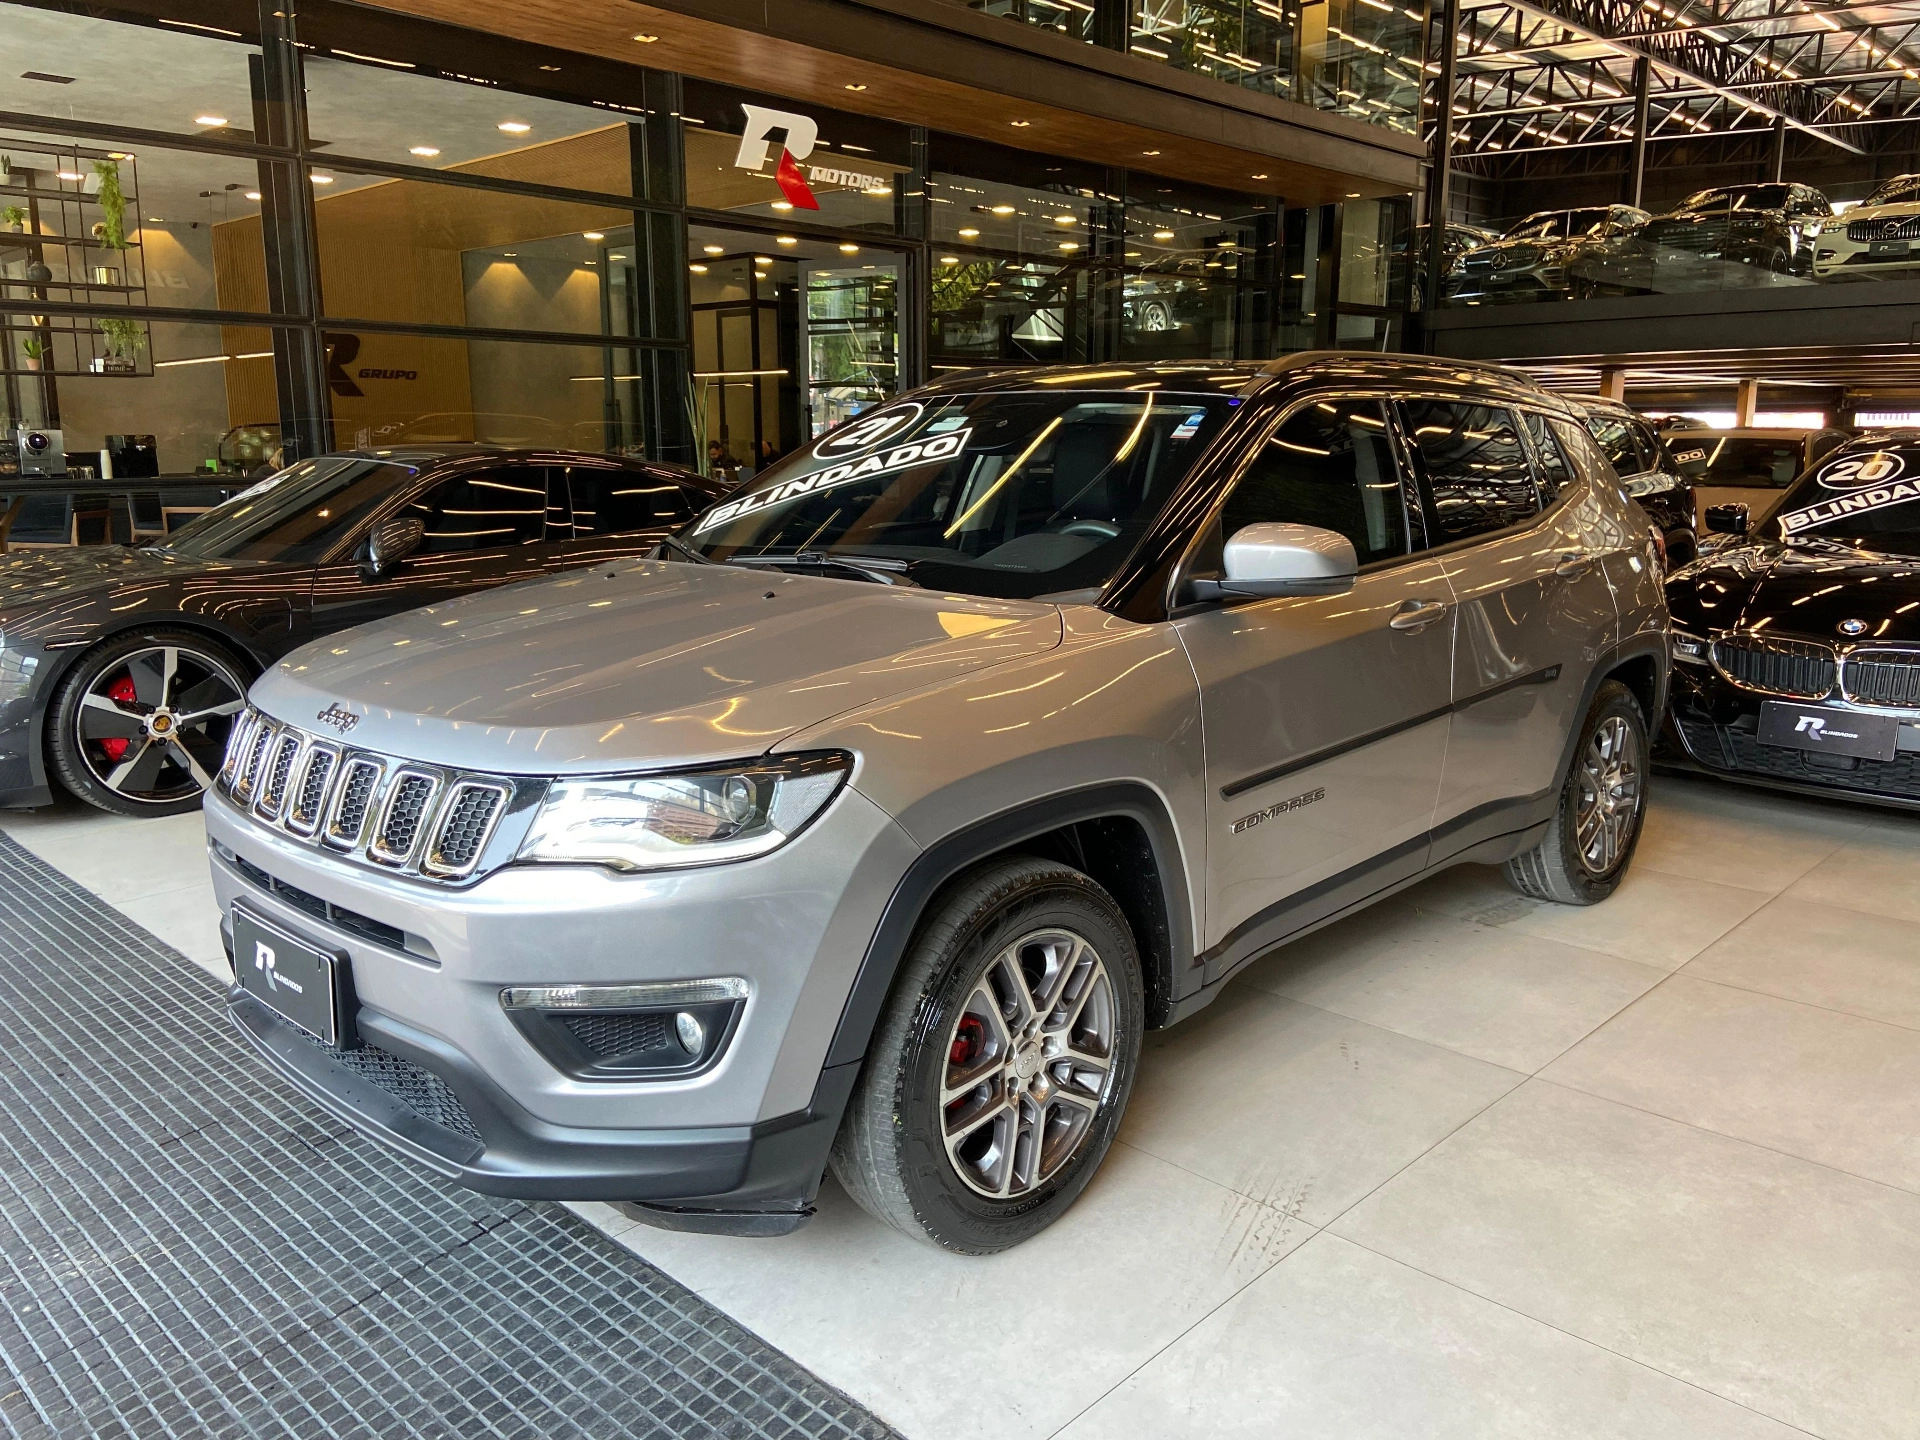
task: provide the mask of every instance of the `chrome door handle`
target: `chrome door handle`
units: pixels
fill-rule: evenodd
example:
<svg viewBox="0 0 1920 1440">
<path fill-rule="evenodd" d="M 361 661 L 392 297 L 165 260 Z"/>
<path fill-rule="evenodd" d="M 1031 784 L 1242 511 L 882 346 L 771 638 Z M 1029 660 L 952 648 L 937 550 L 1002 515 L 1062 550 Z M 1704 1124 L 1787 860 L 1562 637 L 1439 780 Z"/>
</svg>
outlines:
<svg viewBox="0 0 1920 1440">
<path fill-rule="evenodd" d="M 1553 573 L 1560 578 L 1576 578 L 1586 573 L 1592 567 L 1593 561 L 1592 557 L 1577 553 L 1568 553 L 1562 555 L 1554 567 Z"/>
<path fill-rule="evenodd" d="M 1449 607 L 1444 601 L 1416 600 L 1407 600 L 1388 622 L 1390 628 L 1400 631 L 1418 631 L 1444 617 Z"/>
</svg>

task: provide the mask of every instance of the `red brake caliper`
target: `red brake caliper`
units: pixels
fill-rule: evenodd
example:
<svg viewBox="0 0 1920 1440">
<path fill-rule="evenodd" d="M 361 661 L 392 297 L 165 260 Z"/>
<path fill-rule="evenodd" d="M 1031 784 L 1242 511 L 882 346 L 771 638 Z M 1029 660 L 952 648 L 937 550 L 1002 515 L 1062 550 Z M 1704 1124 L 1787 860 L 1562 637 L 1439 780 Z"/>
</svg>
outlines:
<svg viewBox="0 0 1920 1440">
<path fill-rule="evenodd" d="M 983 1048 L 984 1026 L 976 1016 L 968 1015 L 962 1017 L 950 1049 L 950 1064 L 957 1066 L 967 1066 L 977 1058 Z"/>
<path fill-rule="evenodd" d="M 130 676 L 124 675 L 107 690 L 107 697 L 123 707 L 134 703 L 137 698 L 136 688 Z M 112 737 L 98 741 L 108 762 L 117 764 L 123 759 L 131 742 L 128 738 Z"/>
</svg>

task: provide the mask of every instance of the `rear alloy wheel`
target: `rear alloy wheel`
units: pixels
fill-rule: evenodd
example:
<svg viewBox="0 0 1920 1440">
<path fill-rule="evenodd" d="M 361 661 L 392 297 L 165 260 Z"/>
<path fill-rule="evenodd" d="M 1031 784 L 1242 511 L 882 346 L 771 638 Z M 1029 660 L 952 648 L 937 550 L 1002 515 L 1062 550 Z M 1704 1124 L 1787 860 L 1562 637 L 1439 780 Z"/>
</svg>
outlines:
<svg viewBox="0 0 1920 1440">
<path fill-rule="evenodd" d="M 1017 1244 L 1059 1218 L 1087 1184 L 1111 1144 L 1133 1082 L 1144 1028 L 1144 992 L 1133 937 L 1114 900 L 1087 875 L 1054 862 L 1025 857 L 989 863 L 951 886 L 921 925 L 876 1032 L 834 1148 L 831 1164 L 844 1189 L 871 1214 L 907 1234 L 960 1253 L 988 1254 Z"/>
<path fill-rule="evenodd" d="M 1612 679 L 1601 684 L 1583 726 L 1580 742 L 1547 835 L 1532 850 L 1506 863 L 1508 882 L 1527 895 L 1564 904 L 1590 905 L 1611 895 L 1625 871 L 1640 837 L 1645 808 L 1648 746 L 1646 724 L 1638 701 L 1626 685 Z"/>
<path fill-rule="evenodd" d="M 61 686 L 53 704 L 51 750 L 54 769 L 70 792 L 96 807 L 123 815 L 158 816 L 196 810 L 219 768 L 234 717 L 244 708 L 247 667 L 219 643 L 186 632 L 154 631 L 114 639 L 83 657 Z"/>
</svg>

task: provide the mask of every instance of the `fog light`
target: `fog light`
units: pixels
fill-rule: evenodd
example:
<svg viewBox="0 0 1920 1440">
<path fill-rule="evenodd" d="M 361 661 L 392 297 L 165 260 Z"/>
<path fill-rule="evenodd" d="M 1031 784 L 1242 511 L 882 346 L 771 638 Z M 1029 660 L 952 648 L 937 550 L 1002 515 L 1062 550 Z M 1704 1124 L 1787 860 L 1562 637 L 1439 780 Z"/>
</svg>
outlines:
<svg viewBox="0 0 1920 1440">
<path fill-rule="evenodd" d="M 675 1018 L 676 1035 L 682 1047 L 691 1056 L 698 1056 L 703 1053 L 706 1041 L 706 1028 L 696 1016 L 683 1010 Z"/>
</svg>

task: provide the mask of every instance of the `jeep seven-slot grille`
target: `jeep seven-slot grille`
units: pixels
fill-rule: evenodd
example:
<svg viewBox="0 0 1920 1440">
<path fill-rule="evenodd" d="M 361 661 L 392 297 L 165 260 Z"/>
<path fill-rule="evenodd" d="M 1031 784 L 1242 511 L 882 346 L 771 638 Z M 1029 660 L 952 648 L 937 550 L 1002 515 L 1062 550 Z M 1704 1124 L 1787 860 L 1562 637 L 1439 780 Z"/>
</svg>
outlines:
<svg viewBox="0 0 1920 1440">
<path fill-rule="evenodd" d="M 459 882 L 479 872 L 495 833 L 516 803 L 530 801 L 545 782 L 454 771 L 344 746 L 275 722 L 250 707 L 242 716 L 215 788 L 251 814 L 252 822 L 330 849 L 349 859 L 439 882 Z"/>
<path fill-rule="evenodd" d="M 1842 676 L 1842 690 L 1848 700 L 1865 705 L 1920 709 L 1920 651 L 1856 650 L 1846 656 Z"/>
<path fill-rule="evenodd" d="M 1865 243 L 1877 240 L 1908 239 L 1920 238 L 1920 215 L 1896 218 L 1855 220 L 1848 223 L 1846 234 L 1850 242 Z"/>
<path fill-rule="evenodd" d="M 1832 691 L 1838 666 L 1833 648 L 1822 643 L 1743 633 L 1723 636 L 1713 643 L 1712 663 L 1727 680 L 1750 690 L 1805 699 L 1823 698 Z"/>
</svg>

